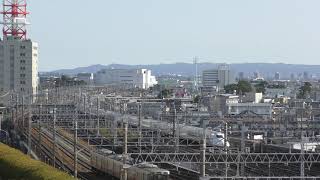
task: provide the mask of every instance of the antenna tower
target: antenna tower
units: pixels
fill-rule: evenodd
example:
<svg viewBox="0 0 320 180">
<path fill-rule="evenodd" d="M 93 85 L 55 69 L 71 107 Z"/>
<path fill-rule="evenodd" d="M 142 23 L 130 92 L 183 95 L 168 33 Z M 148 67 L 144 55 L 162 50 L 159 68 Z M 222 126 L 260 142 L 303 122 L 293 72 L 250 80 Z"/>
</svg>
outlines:
<svg viewBox="0 0 320 180">
<path fill-rule="evenodd" d="M 3 10 L 1 13 L 3 16 L 3 23 L 2 21 L 3 27 L 3 38 L 11 36 L 22 39 L 26 39 L 27 35 L 27 32 L 26 27 L 29 23 L 27 21 L 27 16 L 30 12 L 27 12 L 27 5 L 26 0 L 3 0 Z"/>
<path fill-rule="evenodd" d="M 199 83 L 198 68 L 198 57 L 194 57 L 195 72 L 194 83 L 194 87 L 197 92 L 198 90 Z"/>
</svg>

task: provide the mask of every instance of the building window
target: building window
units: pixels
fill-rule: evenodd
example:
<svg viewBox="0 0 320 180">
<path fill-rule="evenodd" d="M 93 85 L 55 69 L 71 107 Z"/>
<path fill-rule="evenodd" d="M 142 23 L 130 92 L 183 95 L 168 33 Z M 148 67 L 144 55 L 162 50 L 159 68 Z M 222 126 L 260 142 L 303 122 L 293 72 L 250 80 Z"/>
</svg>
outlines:
<svg viewBox="0 0 320 180">
<path fill-rule="evenodd" d="M 20 67 L 20 70 L 25 70 L 25 67 Z"/>
<path fill-rule="evenodd" d="M 22 64 L 26 63 L 26 61 L 24 60 L 20 60 L 21 65 Z"/>
<path fill-rule="evenodd" d="M 21 58 L 22 57 L 25 57 L 26 55 L 26 53 L 20 53 Z"/>
<path fill-rule="evenodd" d="M 25 78 L 26 76 L 26 74 L 20 74 L 21 79 L 22 78 Z"/>
<path fill-rule="evenodd" d="M 23 85 L 27 83 L 24 81 L 20 81 L 20 85 L 21 84 Z"/>
<path fill-rule="evenodd" d="M 26 49 L 26 46 L 20 46 L 21 49 Z"/>
<path fill-rule="evenodd" d="M 35 53 L 32 55 L 35 57 L 37 57 L 37 54 Z"/>
</svg>

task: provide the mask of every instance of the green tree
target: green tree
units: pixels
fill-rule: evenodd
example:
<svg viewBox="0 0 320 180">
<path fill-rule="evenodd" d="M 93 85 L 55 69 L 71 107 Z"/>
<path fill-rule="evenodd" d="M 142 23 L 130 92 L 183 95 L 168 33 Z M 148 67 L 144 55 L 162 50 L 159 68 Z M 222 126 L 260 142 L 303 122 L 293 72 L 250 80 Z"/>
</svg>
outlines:
<svg viewBox="0 0 320 180">
<path fill-rule="evenodd" d="M 70 77 L 66 75 L 62 75 L 61 77 L 61 81 L 65 82 L 71 80 L 71 78 Z"/>
<path fill-rule="evenodd" d="M 268 85 L 269 84 L 265 81 L 262 81 L 260 82 L 253 87 L 255 87 L 255 91 L 258 93 L 262 93 L 265 94 L 266 88 Z"/>
<path fill-rule="evenodd" d="M 251 92 L 252 91 L 252 87 L 250 83 L 248 81 L 242 80 L 238 82 L 238 87 L 237 92 L 238 94 L 243 93 Z"/>
<path fill-rule="evenodd" d="M 231 84 L 224 87 L 224 88 L 226 92 L 227 93 L 231 93 L 231 95 L 234 91 L 235 89 L 237 92 L 237 94 L 243 93 L 250 92 L 252 91 L 252 87 L 250 83 L 247 81 L 242 80 L 240 81 L 236 84 Z"/>
<path fill-rule="evenodd" d="M 193 103 L 199 103 L 201 97 L 199 96 L 201 95 L 196 95 L 193 99 Z"/>
<path fill-rule="evenodd" d="M 226 85 L 224 88 L 224 89 L 226 92 L 227 93 L 233 94 L 232 93 L 235 91 L 233 90 L 238 90 L 238 84 L 228 84 L 230 85 Z"/>
<path fill-rule="evenodd" d="M 305 82 L 303 86 L 300 87 L 299 92 L 297 96 L 297 97 L 302 99 L 307 98 L 307 94 L 308 96 L 311 92 L 312 88 L 312 86 L 310 82 Z"/>
<path fill-rule="evenodd" d="M 167 98 L 171 97 L 172 93 L 172 90 L 166 89 L 162 90 L 158 95 L 159 100 L 160 99 Z"/>
</svg>

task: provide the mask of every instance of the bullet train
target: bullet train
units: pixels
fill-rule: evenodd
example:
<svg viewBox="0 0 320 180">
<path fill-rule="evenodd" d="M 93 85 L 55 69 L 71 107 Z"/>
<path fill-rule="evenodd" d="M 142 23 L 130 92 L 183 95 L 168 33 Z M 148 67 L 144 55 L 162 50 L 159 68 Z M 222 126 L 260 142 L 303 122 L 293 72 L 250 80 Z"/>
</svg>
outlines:
<svg viewBox="0 0 320 180">
<path fill-rule="evenodd" d="M 203 138 L 203 128 L 187 125 L 181 124 L 177 124 L 176 126 L 177 132 L 180 136 L 182 138 L 189 139 L 197 141 L 201 141 Z M 227 146 L 228 147 L 230 146 L 229 142 L 225 141 L 224 134 L 222 132 L 214 130 L 207 128 L 206 133 L 206 145 L 209 146 L 223 147 Z M 144 128 L 157 129 L 161 130 L 161 132 L 165 133 L 172 134 L 173 124 L 167 122 L 151 119 L 142 118 L 141 120 L 143 129 Z M 126 121 L 127 123 L 131 125 L 138 126 L 139 122 L 138 117 L 133 115 L 121 115 L 120 113 L 109 111 L 107 111 L 100 109 L 99 112 L 100 115 L 104 115 L 111 116 L 114 118 L 110 118 L 115 121 L 122 122 Z M 93 110 L 92 114 L 97 114 Z"/>
<path fill-rule="evenodd" d="M 179 135 L 181 138 L 190 139 L 198 141 L 202 140 L 204 136 L 203 134 L 204 132 L 203 128 L 181 124 L 177 124 L 176 126 L 176 130 Z M 226 142 L 226 146 L 229 147 L 230 146 L 229 142 L 224 140 L 226 139 L 224 137 L 224 133 L 207 128 L 206 131 L 206 142 L 207 146 L 212 146 L 225 147 L 225 142 Z M 141 120 L 142 126 L 143 128 L 158 129 L 169 134 L 172 133 L 173 125 L 172 123 L 151 119 L 147 119 L 143 118 Z M 138 117 L 130 115 L 126 115 L 123 119 L 127 120 L 128 124 L 135 125 L 137 126 L 139 123 Z"/>
</svg>

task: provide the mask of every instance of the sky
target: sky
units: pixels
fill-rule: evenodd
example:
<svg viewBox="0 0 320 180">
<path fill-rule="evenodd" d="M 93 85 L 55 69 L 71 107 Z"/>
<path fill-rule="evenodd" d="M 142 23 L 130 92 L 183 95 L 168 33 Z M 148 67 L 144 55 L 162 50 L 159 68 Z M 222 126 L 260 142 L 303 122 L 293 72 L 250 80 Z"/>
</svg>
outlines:
<svg viewBox="0 0 320 180">
<path fill-rule="evenodd" d="M 198 56 L 200 62 L 227 63 L 259 62 L 301 64 L 320 64 L 320 25 L 319 21 L 320 13 L 319 9 L 320 5 L 320 0 L 94 0 L 28 0 L 28 7 L 30 12 L 29 21 L 33 24 L 28 29 L 30 38 L 40 44 L 40 71 L 46 71 L 79 67 L 97 64 L 153 64 L 183 62 L 192 62 L 193 57 Z"/>
</svg>

